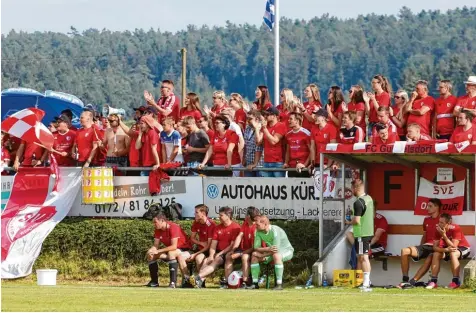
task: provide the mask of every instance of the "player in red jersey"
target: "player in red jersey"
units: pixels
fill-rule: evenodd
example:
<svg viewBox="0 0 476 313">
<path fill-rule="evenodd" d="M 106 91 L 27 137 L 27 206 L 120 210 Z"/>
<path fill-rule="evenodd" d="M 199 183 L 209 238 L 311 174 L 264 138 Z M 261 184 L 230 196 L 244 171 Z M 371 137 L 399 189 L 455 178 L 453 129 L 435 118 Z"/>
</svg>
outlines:
<svg viewBox="0 0 476 313">
<path fill-rule="evenodd" d="M 466 239 L 459 225 L 452 223 L 452 216 L 444 212 L 440 217 L 437 227 L 438 234 L 433 247 L 434 250 L 431 267 L 431 279 L 425 289 L 433 289 L 437 288 L 437 282 L 440 269 L 440 263 L 442 259 L 451 262 L 451 268 L 453 276 L 452 282 L 449 284 L 448 288 L 453 289 L 459 288 L 461 284 L 460 279 L 460 260 L 468 257 L 470 253 L 470 245 Z"/>
<path fill-rule="evenodd" d="M 339 86 L 333 86 L 329 88 L 328 97 L 328 102 L 326 108 L 329 117 L 328 122 L 334 125 L 338 131 L 341 128 L 343 115 L 344 111 L 342 106 L 346 106 L 343 93 Z"/>
<path fill-rule="evenodd" d="M 455 129 L 451 136 L 449 141 L 454 144 L 461 143 L 476 144 L 476 127 L 473 121 L 475 116 L 468 110 L 464 109 L 458 114 L 457 121 L 458 125 Z"/>
<path fill-rule="evenodd" d="M 157 145 L 160 144 L 159 140 L 159 136 L 155 128 L 155 121 L 150 115 L 146 115 L 141 118 L 140 123 L 140 132 L 137 139 L 135 147 L 140 151 L 141 156 L 142 166 L 148 167 L 152 167 L 152 170 L 157 170 L 160 166 L 160 161 L 157 149 Z"/>
<path fill-rule="evenodd" d="M 270 97 L 268 87 L 263 85 L 261 85 L 256 88 L 255 95 L 256 99 L 254 103 L 253 101 L 252 109 L 260 111 L 265 111 L 268 109 L 273 106 L 270 100 Z"/>
<path fill-rule="evenodd" d="M 215 228 L 211 245 L 209 251 L 209 256 L 205 261 L 198 275 L 194 277 L 190 277 L 190 283 L 194 286 L 200 288 L 205 278 L 214 272 L 217 268 L 225 263 L 226 254 L 232 249 L 234 242 L 240 231 L 240 225 L 232 220 L 233 210 L 229 207 L 221 207 L 219 210 L 219 214 L 220 224 Z"/>
<path fill-rule="evenodd" d="M 225 277 L 227 280 L 233 269 L 233 264 L 235 260 L 241 261 L 243 282 L 240 288 L 245 289 L 247 285 L 251 285 L 251 283 L 248 279 L 250 274 L 251 254 L 253 252 L 254 240 L 254 236 L 256 228 L 254 222 L 256 217 L 260 216 L 259 210 L 255 207 L 248 207 L 245 219 L 242 225 L 239 233 L 235 240 L 231 251 L 227 253 L 225 264 Z"/>
<path fill-rule="evenodd" d="M 381 123 L 377 123 L 374 127 L 375 130 L 377 135 L 372 136 L 372 144 L 379 145 L 388 144 L 394 144 L 397 138 L 395 133 L 390 133 L 387 125 Z"/>
<path fill-rule="evenodd" d="M 421 133 L 421 128 L 419 124 L 413 123 L 414 124 L 409 124 L 407 127 L 407 135 L 406 137 L 408 142 L 415 142 L 432 140 L 433 139 L 429 136 Z"/>
<path fill-rule="evenodd" d="M 356 125 L 360 127 L 365 131 L 367 128 L 366 124 L 365 109 L 365 105 L 363 88 L 358 85 L 354 85 L 349 89 L 350 102 L 346 105 L 344 105 L 343 110 L 344 112 L 349 111 L 353 111 L 356 115 Z"/>
<path fill-rule="evenodd" d="M 200 100 L 197 94 L 192 92 L 188 93 L 185 99 L 185 103 L 186 107 L 180 109 L 180 117 L 181 121 L 185 116 L 192 116 L 195 120 L 198 123 L 202 115 L 200 108 Z"/>
<path fill-rule="evenodd" d="M 304 96 L 306 97 L 307 101 L 303 103 L 302 108 L 302 113 L 304 117 L 302 126 L 306 129 L 311 132 L 315 124 L 315 120 L 313 116 L 313 112 L 315 112 L 322 108 L 322 106 L 319 87 L 315 84 L 309 84 L 304 90 Z"/>
<path fill-rule="evenodd" d="M 20 165 L 25 167 L 40 166 L 41 164 L 41 158 L 45 149 L 31 142 L 26 142 L 22 140 L 20 145 L 15 156 L 13 167 L 16 172 Z"/>
<path fill-rule="evenodd" d="M 417 82 L 415 90 L 412 94 L 410 101 L 407 104 L 406 111 L 409 115 L 407 121 L 408 124 L 412 124 L 414 123 L 420 125 L 421 133 L 425 135 L 431 136 L 431 117 L 434 109 L 435 103 L 434 98 L 428 95 L 428 82 L 421 80 Z"/>
<path fill-rule="evenodd" d="M 263 112 L 263 117 L 261 118 L 262 130 L 258 135 L 258 144 L 263 144 L 264 162 L 262 167 L 269 168 L 278 168 L 283 166 L 284 162 L 283 149 L 284 145 L 284 141 L 283 139 L 286 134 L 287 127 L 282 122 L 278 122 L 279 111 L 276 107 L 271 107 Z M 260 177 L 284 177 L 285 173 L 283 172 L 275 172 L 264 171 L 260 172 Z"/>
<path fill-rule="evenodd" d="M 58 166 L 75 166 L 76 162 L 72 156 L 72 148 L 73 148 L 76 136 L 76 133 L 69 128 L 71 125 L 71 120 L 65 115 L 61 115 L 58 120 L 57 132 L 54 133 L 54 143 L 53 148 L 57 153 L 54 155 L 56 159 Z M 48 151 L 45 151 L 41 160 L 44 164 L 48 156 Z"/>
<path fill-rule="evenodd" d="M 158 270 L 158 259 L 168 263 L 170 276 L 169 288 L 175 288 L 177 280 L 177 273 L 179 266 L 178 260 L 184 260 L 189 258 L 191 246 L 186 234 L 180 226 L 172 222 L 168 221 L 165 215 L 159 213 L 153 219 L 153 223 L 155 228 L 154 237 L 154 244 L 148 251 L 146 255 L 149 267 L 151 281 L 145 286 L 152 287 L 159 287 Z M 164 248 L 159 249 L 161 242 Z"/>
<path fill-rule="evenodd" d="M 439 222 L 440 211 L 442 206 L 441 200 L 434 198 L 435 199 L 430 199 L 427 205 L 427 209 L 429 216 L 424 218 L 423 225 L 423 234 L 419 246 L 413 246 L 401 249 L 401 268 L 403 277 L 402 282 L 398 287 L 401 288 L 406 288 L 415 285 L 423 276 L 428 270 L 431 264 L 431 258 L 427 258 L 433 253 L 433 244 L 437 238 L 437 226 Z M 415 262 L 426 258 L 425 262 L 419 269 L 413 278 L 409 282 L 409 269 L 410 267 L 409 260 L 411 256 Z"/>
<path fill-rule="evenodd" d="M 312 130 L 311 135 L 311 152 L 314 152 L 314 155 L 311 155 L 311 162 L 314 166 L 318 166 L 320 161 L 320 150 L 325 147 L 328 143 L 337 143 L 337 131 L 335 127 L 331 124 L 327 122 L 328 115 L 327 111 L 323 109 L 320 109 L 312 114 L 315 116 L 316 123 Z"/>
<path fill-rule="evenodd" d="M 452 84 L 450 80 L 441 80 L 439 83 L 439 87 L 440 97 L 435 100 L 435 112 L 432 127 L 433 128 L 432 133 L 435 134 L 435 138 L 440 139 L 444 139 L 449 140 L 454 130 L 455 126 L 455 121 L 454 110 L 457 102 L 457 98 L 451 94 L 452 88 Z"/>
<path fill-rule="evenodd" d="M 363 142 L 365 138 L 365 133 L 360 127 L 355 125 L 356 114 L 353 112 L 348 111 L 343 114 L 342 121 L 342 125 L 345 127 L 340 130 L 340 142 L 344 144 L 351 144 Z"/>
<path fill-rule="evenodd" d="M 163 80 L 160 87 L 161 97 L 155 102 L 154 98 L 151 93 L 146 90 L 144 92 L 144 97 L 148 105 L 153 107 L 157 109 L 157 118 L 160 124 L 167 117 L 171 117 L 176 124 L 180 118 L 180 101 L 179 97 L 174 94 L 174 85 L 173 81 L 169 80 Z"/>
<path fill-rule="evenodd" d="M 311 158 L 311 147 L 310 132 L 306 129 L 302 127 L 303 116 L 302 114 L 294 112 L 290 114 L 289 121 L 289 126 L 291 130 L 285 135 L 286 145 L 285 163 L 283 164 L 283 168 L 294 167 L 299 171 L 295 172 L 288 172 L 288 177 L 309 177 L 309 172 L 305 172 L 301 173 L 301 169 L 305 168 L 310 164 Z"/>
<path fill-rule="evenodd" d="M 66 109 L 62 111 L 61 110 L 61 115 L 66 115 L 72 123 L 73 121 L 73 113 L 71 109 Z M 71 124 L 72 125 L 68 128 L 72 131 L 77 132 L 78 129 L 73 125 Z"/>
<path fill-rule="evenodd" d="M 367 112 L 369 113 L 368 136 L 370 138 L 374 124 L 378 122 L 377 113 L 378 108 L 382 106 L 390 107 L 390 94 L 392 93 L 392 89 L 389 80 L 384 76 L 380 74 L 374 76 L 371 82 L 373 93 L 369 92 L 364 94 L 364 100 Z"/>
</svg>

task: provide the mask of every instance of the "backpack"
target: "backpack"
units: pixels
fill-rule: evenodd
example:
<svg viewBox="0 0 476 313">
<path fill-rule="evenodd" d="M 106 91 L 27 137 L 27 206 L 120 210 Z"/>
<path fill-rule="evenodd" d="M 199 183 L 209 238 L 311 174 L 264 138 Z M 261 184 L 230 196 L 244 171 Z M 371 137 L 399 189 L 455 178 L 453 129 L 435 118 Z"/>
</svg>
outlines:
<svg viewBox="0 0 476 313">
<path fill-rule="evenodd" d="M 181 220 L 182 218 L 182 205 L 178 203 L 174 203 L 167 206 L 162 207 L 157 203 L 153 203 L 149 208 L 147 212 L 143 214 L 143 218 L 151 220 L 153 219 L 153 217 L 160 213 L 166 216 L 168 220 L 172 221 L 175 220 Z"/>
</svg>

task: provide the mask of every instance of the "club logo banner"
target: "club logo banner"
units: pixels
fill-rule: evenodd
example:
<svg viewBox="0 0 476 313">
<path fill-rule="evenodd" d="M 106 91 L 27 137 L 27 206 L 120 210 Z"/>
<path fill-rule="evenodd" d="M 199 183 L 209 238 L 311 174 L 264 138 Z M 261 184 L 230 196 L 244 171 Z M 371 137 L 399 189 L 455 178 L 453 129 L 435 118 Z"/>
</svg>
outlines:
<svg viewBox="0 0 476 313">
<path fill-rule="evenodd" d="M 433 198 L 441 200 L 443 206 L 440 212 L 443 213 L 447 213 L 453 215 L 462 215 L 463 211 L 465 190 L 465 180 L 460 181 L 444 185 L 440 185 L 434 184 L 424 178 L 420 178 L 420 182 L 418 192 L 418 196 L 414 212 L 415 215 L 428 215 L 427 210 L 428 201 Z"/>
</svg>

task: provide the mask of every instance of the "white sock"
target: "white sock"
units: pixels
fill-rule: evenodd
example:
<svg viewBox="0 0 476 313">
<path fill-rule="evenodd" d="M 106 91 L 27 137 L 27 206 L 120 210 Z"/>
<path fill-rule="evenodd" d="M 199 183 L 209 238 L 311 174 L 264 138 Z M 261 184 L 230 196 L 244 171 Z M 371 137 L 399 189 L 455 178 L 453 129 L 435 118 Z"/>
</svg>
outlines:
<svg viewBox="0 0 476 313">
<path fill-rule="evenodd" d="M 370 285 L 370 272 L 364 272 L 363 275 L 363 286 L 365 287 L 369 287 Z"/>
</svg>

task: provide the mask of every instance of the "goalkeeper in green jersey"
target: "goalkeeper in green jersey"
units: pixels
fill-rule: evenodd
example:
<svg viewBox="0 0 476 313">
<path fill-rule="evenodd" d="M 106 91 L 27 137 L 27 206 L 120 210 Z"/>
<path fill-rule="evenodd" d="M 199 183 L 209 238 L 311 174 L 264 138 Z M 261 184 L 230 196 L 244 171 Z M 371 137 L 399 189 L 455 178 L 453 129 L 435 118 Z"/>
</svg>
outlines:
<svg viewBox="0 0 476 313">
<path fill-rule="evenodd" d="M 260 216 L 255 218 L 256 230 L 254 244 L 254 252 L 252 253 L 251 266 L 251 271 L 253 283 L 254 284 L 247 288 L 254 289 L 258 289 L 258 282 L 260 271 L 260 263 L 267 263 L 274 262 L 276 277 L 276 286 L 272 289 L 277 290 L 282 290 L 282 280 L 284 268 L 283 262 L 291 260 L 293 256 L 294 249 L 290 243 L 286 234 L 283 229 L 275 225 L 271 225 L 268 218 L 265 216 Z"/>
</svg>

